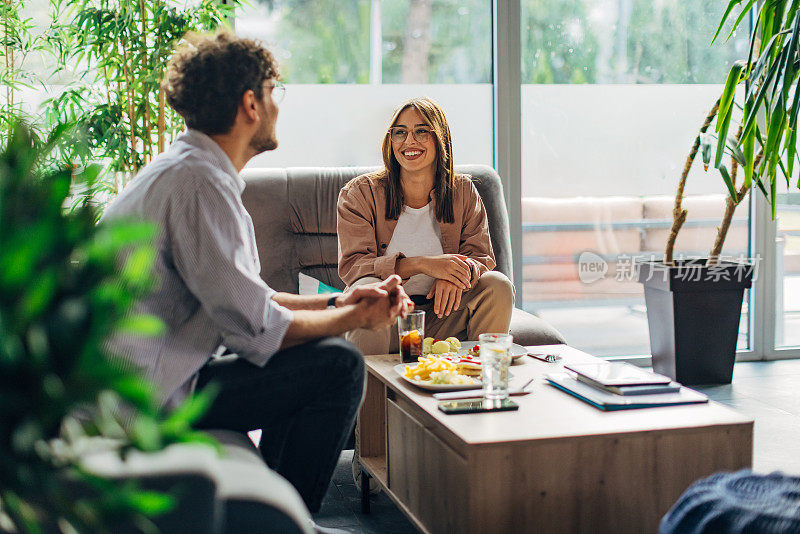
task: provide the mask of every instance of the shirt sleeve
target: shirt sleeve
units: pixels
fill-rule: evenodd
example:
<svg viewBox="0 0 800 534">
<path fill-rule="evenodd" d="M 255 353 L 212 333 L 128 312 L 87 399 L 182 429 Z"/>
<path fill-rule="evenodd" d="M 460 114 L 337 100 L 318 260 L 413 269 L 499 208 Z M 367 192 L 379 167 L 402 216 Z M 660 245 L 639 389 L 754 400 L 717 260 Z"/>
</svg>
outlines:
<svg viewBox="0 0 800 534">
<path fill-rule="evenodd" d="M 210 182 L 201 182 L 196 186 L 185 188 L 171 199 L 168 220 L 169 247 L 174 265 L 188 288 L 220 330 L 225 346 L 256 365 L 263 366 L 279 348 L 294 315 L 291 311 L 272 300 L 275 291 L 267 286 L 259 276 L 257 258 L 250 220 L 240 198 L 233 192 Z"/>
<path fill-rule="evenodd" d="M 462 196 L 464 213 L 459 248 L 460 253 L 477 261 L 480 266 L 480 274 L 493 269 L 496 263 L 491 243 L 487 216 L 485 208 L 480 196 L 471 180 L 467 179 L 467 183 L 463 186 L 466 191 Z"/>
<path fill-rule="evenodd" d="M 400 252 L 390 255 L 378 256 L 376 230 L 374 224 L 374 215 L 370 209 L 370 204 L 357 186 L 347 186 L 340 192 L 337 204 L 338 270 L 340 278 L 349 286 L 359 279 L 368 276 L 385 279 L 394 274 L 397 260 L 405 256 Z"/>
</svg>

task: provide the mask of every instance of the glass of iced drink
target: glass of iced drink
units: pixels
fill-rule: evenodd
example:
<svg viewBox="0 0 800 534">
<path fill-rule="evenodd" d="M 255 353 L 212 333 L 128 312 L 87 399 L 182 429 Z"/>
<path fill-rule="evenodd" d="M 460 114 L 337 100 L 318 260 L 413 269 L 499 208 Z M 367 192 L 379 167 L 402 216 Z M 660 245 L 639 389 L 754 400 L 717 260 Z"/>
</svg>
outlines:
<svg viewBox="0 0 800 534">
<path fill-rule="evenodd" d="M 401 317 L 398 318 L 398 331 L 401 357 L 403 363 L 416 362 L 418 358 L 423 355 L 424 321 L 425 313 L 422 311 L 411 311 L 405 318 Z"/>
</svg>

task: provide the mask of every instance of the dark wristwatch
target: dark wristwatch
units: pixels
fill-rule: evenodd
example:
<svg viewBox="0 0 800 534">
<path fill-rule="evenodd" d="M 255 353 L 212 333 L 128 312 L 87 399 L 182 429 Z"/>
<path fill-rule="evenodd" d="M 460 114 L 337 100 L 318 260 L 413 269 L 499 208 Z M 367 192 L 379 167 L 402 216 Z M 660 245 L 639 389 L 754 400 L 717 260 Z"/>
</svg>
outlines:
<svg viewBox="0 0 800 534">
<path fill-rule="evenodd" d="M 330 297 L 327 302 L 327 309 L 335 308 L 336 306 L 336 300 L 341 294 L 342 293 L 337 293 Z"/>
</svg>

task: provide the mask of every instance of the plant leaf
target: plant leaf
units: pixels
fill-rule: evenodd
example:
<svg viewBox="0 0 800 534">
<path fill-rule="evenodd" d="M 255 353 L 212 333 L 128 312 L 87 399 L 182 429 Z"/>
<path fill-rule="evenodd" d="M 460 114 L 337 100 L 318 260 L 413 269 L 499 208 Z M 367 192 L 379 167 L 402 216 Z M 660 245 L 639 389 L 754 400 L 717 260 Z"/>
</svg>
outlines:
<svg viewBox="0 0 800 534">
<path fill-rule="evenodd" d="M 789 137 L 786 144 L 787 149 L 786 154 L 787 161 L 788 167 L 788 173 L 787 180 L 789 180 L 793 174 L 795 157 L 797 152 L 797 143 L 796 130 L 789 128 Z"/>
<path fill-rule="evenodd" d="M 766 77 L 762 83 L 757 86 L 757 92 L 753 100 L 753 104 L 748 115 L 745 118 L 743 126 L 743 136 L 748 135 L 756 122 L 756 116 L 763 101 L 766 95 L 767 90 L 772 80 L 777 75 L 777 65 L 773 65 L 769 70 Z"/>
<path fill-rule="evenodd" d="M 730 151 L 732 157 L 740 166 L 745 167 L 746 165 L 746 161 L 745 156 L 738 144 L 738 142 L 735 137 L 729 135 L 727 146 Z"/>
<path fill-rule="evenodd" d="M 735 201 L 737 200 L 737 195 L 729 173 L 727 169 L 724 165 L 720 165 L 722 166 L 718 167 L 721 174 L 724 182 L 727 188 L 732 199 Z"/>
<path fill-rule="evenodd" d="M 749 0 L 747 4 L 743 7 L 741 12 L 739 16 L 733 25 L 727 37 L 726 38 L 726 42 L 731 38 L 736 30 L 739 26 L 742 21 L 749 13 L 756 1 L 757 0 Z M 716 40 L 716 34 L 715 37 Z"/>
<path fill-rule="evenodd" d="M 137 314 L 127 316 L 120 320 L 117 324 L 118 331 L 128 335 L 142 337 L 155 337 L 164 332 L 165 326 L 162 320 L 155 315 L 145 314 Z"/>
<path fill-rule="evenodd" d="M 169 435 L 179 434 L 188 430 L 193 422 L 197 421 L 208 409 L 218 392 L 218 386 L 212 385 L 189 397 L 178 407 L 172 411 L 168 418 L 160 425 L 163 433 Z"/>
<path fill-rule="evenodd" d="M 760 189 L 763 194 L 765 198 L 769 200 L 770 196 L 766 188 L 765 187 L 761 178 L 759 175 L 754 175 L 755 182 L 758 188 Z"/>
<path fill-rule="evenodd" d="M 711 43 L 712 44 L 714 43 L 731 13 L 736 6 L 740 4 L 742 0 L 730 0 L 717 29 Z"/>
<path fill-rule="evenodd" d="M 717 148 L 714 165 L 716 167 L 720 167 L 725 151 L 726 138 L 732 115 L 732 110 L 729 109 L 729 112 L 722 118 L 721 125 L 719 119 L 722 116 L 718 116 L 718 129 L 719 133 L 717 143 Z"/>
<path fill-rule="evenodd" d="M 797 84 L 797 72 L 795 69 L 795 85 L 793 98 L 791 110 L 788 122 L 788 127 L 792 129 L 792 131 L 796 131 L 798 124 L 798 110 L 800 110 L 800 89 Z M 800 21 L 800 16 L 798 16 L 798 21 Z M 797 31 L 800 33 L 800 30 Z"/>
<path fill-rule="evenodd" d="M 786 114 L 784 110 L 784 105 L 785 99 L 783 94 L 779 94 L 776 100 L 770 115 L 771 119 L 768 126 L 766 145 L 764 149 L 765 158 L 772 160 L 776 157 L 779 157 L 778 150 L 780 141 L 783 136 L 783 131 L 786 118 Z M 770 176 L 774 176 L 774 172 L 770 172 Z M 774 163 L 772 163 L 774 169 Z"/>
<path fill-rule="evenodd" d="M 144 408 L 153 409 L 156 407 L 155 398 L 153 394 L 154 389 L 154 385 L 139 377 L 135 376 L 123 376 L 113 384 L 113 388 L 123 400 L 132 404 L 140 409 Z"/>
<path fill-rule="evenodd" d="M 744 138 L 743 148 L 746 164 L 744 167 L 745 173 L 745 186 L 749 188 L 751 187 L 752 183 L 754 164 L 755 138 L 755 132 L 751 132 L 748 136 Z"/>
<path fill-rule="evenodd" d="M 140 450 L 147 451 L 159 450 L 163 446 L 162 435 L 158 423 L 150 417 L 144 415 L 140 415 L 136 417 L 131 429 L 132 436 Z"/>
<path fill-rule="evenodd" d="M 173 509 L 175 505 L 175 500 L 170 495 L 153 491 L 149 491 L 137 490 L 128 495 L 128 504 L 134 509 L 148 516 L 155 516 L 163 514 Z"/>
<path fill-rule="evenodd" d="M 722 94 L 720 98 L 719 113 L 720 116 L 727 116 L 731 110 L 731 106 L 734 99 L 736 88 L 741 78 L 744 67 L 742 63 L 737 61 L 732 66 L 729 72 Z M 720 126 L 718 122 L 717 127 L 717 131 L 720 132 Z"/>
<path fill-rule="evenodd" d="M 780 168 L 785 180 L 787 188 L 790 187 L 790 178 L 792 176 L 788 173 L 786 168 L 781 157 L 778 160 L 778 165 Z"/>
</svg>

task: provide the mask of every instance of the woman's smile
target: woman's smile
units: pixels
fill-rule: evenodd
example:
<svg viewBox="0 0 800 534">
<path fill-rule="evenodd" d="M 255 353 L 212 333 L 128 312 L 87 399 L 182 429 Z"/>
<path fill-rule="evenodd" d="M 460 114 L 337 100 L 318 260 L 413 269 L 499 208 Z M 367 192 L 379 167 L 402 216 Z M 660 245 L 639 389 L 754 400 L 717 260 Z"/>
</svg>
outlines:
<svg viewBox="0 0 800 534">
<path fill-rule="evenodd" d="M 424 155 L 424 150 L 419 149 L 415 148 L 409 148 L 401 152 L 403 156 L 406 160 L 412 161 L 418 159 Z"/>
</svg>

